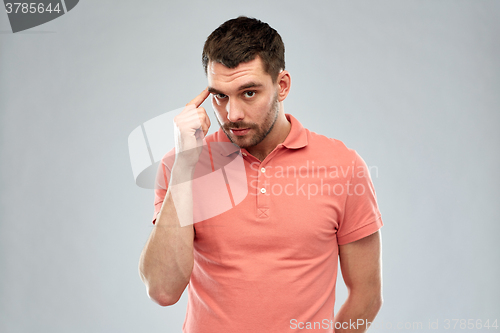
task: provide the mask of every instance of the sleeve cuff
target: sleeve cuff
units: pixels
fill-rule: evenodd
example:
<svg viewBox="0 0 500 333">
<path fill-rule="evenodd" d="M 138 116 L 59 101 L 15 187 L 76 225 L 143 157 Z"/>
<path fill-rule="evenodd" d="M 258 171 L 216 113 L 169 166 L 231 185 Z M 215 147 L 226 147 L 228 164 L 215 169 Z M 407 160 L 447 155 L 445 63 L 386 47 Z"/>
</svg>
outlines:
<svg viewBox="0 0 500 333">
<path fill-rule="evenodd" d="M 338 245 L 344 245 L 356 241 L 372 234 L 379 230 L 383 225 L 382 219 L 380 215 L 377 219 L 343 236 L 337 236 L 337 241 Z"/>
</svg>

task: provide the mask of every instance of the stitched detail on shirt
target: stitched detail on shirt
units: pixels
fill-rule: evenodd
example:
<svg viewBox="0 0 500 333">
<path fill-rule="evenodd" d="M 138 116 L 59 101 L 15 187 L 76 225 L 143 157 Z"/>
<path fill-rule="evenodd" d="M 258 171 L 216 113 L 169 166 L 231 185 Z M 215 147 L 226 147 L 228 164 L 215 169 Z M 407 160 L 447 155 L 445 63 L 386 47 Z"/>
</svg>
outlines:
<svg viewBox="0 0 500 333">
<path fill-rule="evenodd" d="M 261 218 L 265 218 L 269 217 L 268 214 L 268 208 L 258 208 L 259 213 L 258 217 Z"/>
</svg>

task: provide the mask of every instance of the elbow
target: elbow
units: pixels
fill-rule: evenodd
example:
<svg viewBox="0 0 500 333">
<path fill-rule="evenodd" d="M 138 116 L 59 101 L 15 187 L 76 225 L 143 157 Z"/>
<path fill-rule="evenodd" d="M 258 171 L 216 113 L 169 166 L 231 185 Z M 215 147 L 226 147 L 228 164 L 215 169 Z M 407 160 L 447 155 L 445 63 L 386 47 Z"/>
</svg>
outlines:
<svg viewBox="0 0 500 333">
<path fill-rule="evenodd" d="M 154 302 L 163 307 L 170 306 L 176 304 L 179 300 L 181 295 L 174 295 L 166 292 L 162 290 L 158 290 L 157 288 L 148 288 L 148 294 L 149 298 L 153 300 Z"/>
<path fill-rule="evenodd" d="M 156 275 L 151 272 L 146 270 L 142 260 L 139 266 L 139 274 L 146 287 L 148 297 L 160 306 L 164 307 L 173 305 L 178 302 L 189 282 L 189 279 L 171 279 L 165 278 L 164 273 L 161 279 L 157 278 L 157 272 Z"/>
<path fill-rule="evenodd" d="M 177 291 L 164 287 L 169 284 L 162 282 L 164 283 L 153 282 L 147 279 L 141 272 L 141 277 L 146 287 L 148 297 L 152 300 L 159 305 L 163 307 L 170 306 L 176 304 L 179 300 L 184 290 L 187 285 L 188 284 L 184 285 L 184 288 Z"/>
<path fill-rule="evenodd" d="M 146 287 L 148 297 L 152 300 L 159 305 L 163 307 L 169 306 L 175 304 L 179 300 L 181 295 L 175 297 L 170 293 L 163 288 L 157 283 L 152 283 L 152 281 L 146 277 L 144 270 L 144 266 L 141 259 L 139 266 L 139 274 L 141 279 Z"/>
</svg>

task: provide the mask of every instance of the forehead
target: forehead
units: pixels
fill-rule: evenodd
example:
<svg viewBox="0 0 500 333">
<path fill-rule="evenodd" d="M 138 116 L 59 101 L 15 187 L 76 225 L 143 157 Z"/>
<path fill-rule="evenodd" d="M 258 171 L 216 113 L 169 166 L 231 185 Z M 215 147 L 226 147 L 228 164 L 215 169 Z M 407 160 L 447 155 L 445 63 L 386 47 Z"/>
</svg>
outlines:
<svg viewBox="0 0 500 333">
<path fill-rule="evenodd" d="M 262 60 L 258 57 L 248 62 L 239 64 L 236 68 L 229 68 L 218 62 L 209 62 L 207 69 L 208 87 L 220 90 L 226 89 L 227 90 L 237 89 L 237 87 L 242 86 L 248 83 L 256 83 L 264 85 L 267 85 L 272 82 L 270 75 L 264 71 Z"/>
</svg>

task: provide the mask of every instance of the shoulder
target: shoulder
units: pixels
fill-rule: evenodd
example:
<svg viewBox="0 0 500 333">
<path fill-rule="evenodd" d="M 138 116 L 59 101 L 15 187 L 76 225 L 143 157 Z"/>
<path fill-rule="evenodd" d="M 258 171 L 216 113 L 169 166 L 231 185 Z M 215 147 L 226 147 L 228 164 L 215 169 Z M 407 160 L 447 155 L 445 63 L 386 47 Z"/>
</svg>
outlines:
<svg viewBox="0 0 500 333">
<path fill-rule="evenodd" d="M 305 128 L 308 140 L 308 147 L 312 150 L 316 152 L 323 153 L 331 156 L 335 156 L 337 160 L 339 158 L 343 159 L 354 160 L 358 158 L 359 156 L 355 150 L 347 147 L 343 141 L 323 135 L 309 130 Z"/>
</svg>

